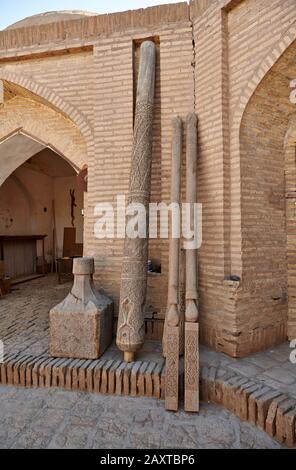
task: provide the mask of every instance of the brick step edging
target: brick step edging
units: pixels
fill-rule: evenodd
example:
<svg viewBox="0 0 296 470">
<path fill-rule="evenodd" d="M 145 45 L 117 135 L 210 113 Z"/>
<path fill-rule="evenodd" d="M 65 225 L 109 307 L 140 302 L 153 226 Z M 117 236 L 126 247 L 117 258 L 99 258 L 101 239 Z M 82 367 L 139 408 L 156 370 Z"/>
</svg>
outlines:
<svg viewBox="0 0 296 470">
<path fill-rule="evenodd" d="M 56 359 L 46 356 L 34 356 L 22 354 L 10 354 L 0 366 L 0 384 L 28 387 L 39 387 L 43 388 L 58 387 L 66 390 L 83 391 L 104 394 L 149 397 L 153 397 L 164 400 L 165 378 L 165 367 L 164 362 L 160 363 L 140 361 L 130 364 L 117 360 L 100 359 L 93 360 Z"/>
<path fill-rule="evenodd" d="M 235 372 L 223 369 L 223 367 L 210 366 L 201 368 L 201 401 L 221 405 L 237 416 L 243 421 L 247 421 L 251 424 L 266 432 L 270 437 L 274 438 L 279 442 L 289 447 L 295 447 L 296 443 L 296 400 L 271 387 L 266 386 L 262 383 L 248 378 Z"/>
</svg>

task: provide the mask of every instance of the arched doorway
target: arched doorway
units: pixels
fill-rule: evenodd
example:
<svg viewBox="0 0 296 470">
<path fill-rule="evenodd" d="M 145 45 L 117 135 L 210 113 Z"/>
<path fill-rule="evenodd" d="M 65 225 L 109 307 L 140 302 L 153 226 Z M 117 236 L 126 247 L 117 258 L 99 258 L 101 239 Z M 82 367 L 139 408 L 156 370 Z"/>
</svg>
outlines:
<svg viewBox="0 0 296 470">
<path fill-rule="evenodd" d="M 54 269 L 56 260 L 64 256 L 65 252 L 65 230 L 75 232 L 76 253 L 73 246 L 72 256 L 82 254 L 83 236 L 83 195 L 77 183 L 77 171 L 65 160 L 50 148 L 46 147 L 26 136 L 21 134 L 16 134 L 0 144 L 0 158 L 6 168 L 10 166 L 12 161 L 17 162 L 26 159 L 24 163 L 20 164 L 5 180 L 0 187 L 0 234 L 3 238 L 2 249 L 2 256 L 5 266 L 5 274 L 13 279 L 22 279 L 43 271 L 44 253 L 46 273 Z M 44 250 L 40 239 L 34 238 L 44 235 Z M 5 173 L 1 175 L 2 181 Z"/>
<path fill-rule="evenodd" d="M 287 266 L 288 288 L 288 338 L 293 341 L 296 337 L 296 110 L 290 120 L 288 130 L 285 139 L 285 172 L 286 194 L 286 213 L 287 235 Z"/>
<path fill-rule="evenodd" d="M 245 355 L 251 352 L 268 348 L 284 341 L 291 336 L 291 322 L 287 320 L 292 298 L 290 289 L 291 273 L 296 271 L 296 261 L 289 250 L 290 230 L 288 222 L 290 211 L 285 202 L 288 193 L 296 190 L 296 178 L 292 182 L 291 175 L 294 171 L 295 178 L 295 152 L 293 159 L 293 169 L 287 167 L 286 148 L 286 134 L 296 107 L 290 101 L 290 82 L 296 75 L 296 40 L 286 50 L 266 75 L 258 86 L 248 103 L 242 119 L 240 133 L 240 151 L 242 235 L 242 289 L 239 294 L 237 323 L 240 334 L 240 355 Z M 293 233 L 295 230 L 296 219 L 293 218 Z"/>
<path fill-rule="evenodd" d="M 0 220 L 1 256 L 4 260 L 6 275 L 13 278 L 27 277 L 33 272 L 53 270 L 56 259 L 65 255 L 65 229 L 73 230 L 75 239 L 71 234 L 72 254 L 82 255 L 84 218 L 84 194 L 77 183 L 77 175 L 87 162 L 86 143 L 78 127 L 69 119 L 55 109 L 29 94 L 16 85 L 12 88 L 5 84 L 4 103 L 0 108 Z M 39 239 L 33 237 L 44 236 L 44 246 Z"/>
</svg>

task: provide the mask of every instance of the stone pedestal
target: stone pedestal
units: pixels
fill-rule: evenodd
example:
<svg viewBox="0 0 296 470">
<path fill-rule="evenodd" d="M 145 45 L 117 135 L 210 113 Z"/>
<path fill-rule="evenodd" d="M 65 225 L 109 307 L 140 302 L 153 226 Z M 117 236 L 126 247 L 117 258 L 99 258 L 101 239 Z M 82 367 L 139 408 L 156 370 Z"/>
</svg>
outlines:
<svg viewBox="0 0 296 470">
<path fill-rule="evenodd" d="M 93 281 L 94 265 L 94 260 L 91 258 L 78 258 L 74 260 L 73 267 L 74 281 L 72 289 L 64 301 L 59 304 L 50 311 L 50 352 L 53 357 L 61 357 L 85 359 L 95 359 L 99 358 L 110 344 L 112 339 L 113 302 L 105 296 L 98 293 L 95 288 Z"/>
</svg>

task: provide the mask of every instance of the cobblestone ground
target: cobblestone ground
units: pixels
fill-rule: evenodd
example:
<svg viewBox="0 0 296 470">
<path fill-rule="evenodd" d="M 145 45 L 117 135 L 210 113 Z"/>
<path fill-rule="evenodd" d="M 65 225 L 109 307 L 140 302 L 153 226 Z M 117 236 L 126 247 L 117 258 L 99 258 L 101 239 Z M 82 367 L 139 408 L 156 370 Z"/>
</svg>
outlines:
<svg viewBox="0 0 296 470">
<path fill-rule="evenodd" d="M 209 405 L 203 406 L 199 416 L 181 413 L 173 415 L 164 411 L 163 403 L 146 399 L 139 399 L 68 392 L 58 389 L 28 389 L 0 386 L 1 399 L 0 406 L 0 447 L 73 448 L 123 448 L 127 447 L 156 448 L 279 448 L 280 446 L 263 433 L 238 419 L 223 409 Z M 58 285 L 55 276 L 48 276 L 26 284 L 17 286 L 13 292 L 0 301 L 0 339 L 4 339 L 5 353 L 18 352 L 33 355 L 48 355 L 49 338 L 48 311 L 65 297 L 69 290 L 70 284 Z M 288 342 L 277 348 L 242 359 L 236 360 L 203 347 L 201 351 L 201 365 L 220 365 L 288 394 L 296 398 L 296 365 L 289 361 L 290 350 Z M 147 341 L 143 353 L 146 360 L 161 360 L 160 344 Z M 118 352 L 113 346 L 105 353 L 116 359 Z"/>
<path fill-rule="evenodd" d="M 69 283 L 58 285 L 56 276 L 52 275 L 29 282 L 13 286 L 13 292 L 0 300 L 0 338 L 3 340 L 6 354 L 14 352 L 20 352 L 38 356 L 39 355 L 47 355 L 49 351 L 49 319 L 48 312 L 53 306 L 62 301 L 70 290 L 71 284 Z"/>
<path fill-rule="evenodd" d="M 49 275 L 26 283 L 14 286 L 11 294 L 6 296 L 0 300 L 0 339 L 4 342 L 5 354 L 14 353 L 18 353 L 29 354 L 33 356 L 49 356 L 49 310 L 63 300 L 69 292 L 71 288 L 71 281 L 60 285 L 58 284 L 56 275 Z M 137 357 L 140 360 L 159 362 L 163 361 L 161 353 L 161 344 L 154 341 L 147 341 L 142 350 Z M 120 359 L 122 355 L 116 346 L 113 343 L 104 355 L 105 359 L 112 359 L 116 360 Z"/>
<path fill-rule="evenodd" d="M 163 402 L 150 399 L 144 399 L 97 395 L 78 392 L 69 392 L 58 389 L 25 389 L 0 385 L 0 448 L 51 448 L 68 448 L 123 449 L 127 448 L 176 449 L 188 448 L 203 449 L 238 449 L 265 448 L 276 449 L 282 447 L 264 433 L 252 427 L 247 423 L 243 423 L 233 415 L 219 407 L 208 405 L 202 406 L 200 415 L 180 413 L 169 413 L 164 410 Z"/>
<path fill-rule="evenodd" d="M 49 354 L 49 318 L 48 313 L 50 309 L 64 298 L 71 288 L 71 283 L 58 285 L 56 276 L 51 275 L 28 283 L 15 286 L 12 293 L 0 300 L 0 337 L 4 342 L 6 354 L 14 352 L 45 356 Z M 202 365 L 220 365 L 253 379 L 296 398 L 296 364 L 292 364 L 289 359 L 291 351 L 289 344 L 285 343 L 275 348 L 248 357 L 244 359 L 234 359 L 205 347 L 201 347 L 200 361 Z M 147 360 L 158 361 L 161 357 L 161 344 L 147 341 L 142 352 L 143 357 L 139 356 L 139 360 Z M 121 357 L 114 344 L 106 354 L 106 358 L 118 359 Z"/>
</svg>

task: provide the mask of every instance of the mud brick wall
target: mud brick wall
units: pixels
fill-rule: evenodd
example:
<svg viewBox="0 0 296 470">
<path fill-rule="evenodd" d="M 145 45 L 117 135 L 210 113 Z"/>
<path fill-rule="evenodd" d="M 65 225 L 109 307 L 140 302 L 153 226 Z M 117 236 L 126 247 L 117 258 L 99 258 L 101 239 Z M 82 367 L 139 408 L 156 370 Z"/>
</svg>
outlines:
<svg viewBox="0 0 296 470">
<path fill-rule="evenodd" d="M 132 147 L 134 99 L 135 60 L 134 41 L 149 38 L 155 38 L 159 41 L 158 52 L 154 133 L 153 147 L 154 151 L 152 174 L 152 202 L 169 202 L 171 145 L 171 117 L 177 113 L 184 117 L 192 105 L 193 77 L 191 62 L 193 55 L 190 23 L 186 23 L 144 32 L 141 30 L 126 34 L 114 35 L 98 42 L 94 50 L 94 66 L 97 71 L 95 87 L 95 113 L 96 118 L 94 127 L 95 159 L 89 163 L 90 173 L 88 198 L 90 219 L 87 231 L 87 254 L 95 255 L 97 263 L 97 280 L 114 299 L 117 306 L 118 300 L 121 270 L 121 259 L 123 247 L 123 240 L 97 240 L 91 236 L 95 219 L 92 215 L 95 205 L 99 202 L 116 202 L 116 195 L 127 195 Z M 151 241 L 150 257 L 161 261 L 162 275 L 149 278 L 148 304 L 147 308 L 163 316 L 166 308 L 168 259 L 168 247 L 167 240 Z"/>
<path fill-rule="evenodd" d="M 180 3 L 109 15 L 103 15 L 15 29 L 0 32 L 0 76 L 5 86 L 5 104 L 0 106 L 1 122 L 5 122 L 7 109 L 16 109 L 20 127 L 26 127 L 25 118 L 19 110 L 20 99 L 27 100 L 28 108 L 46 107 L 64 121 L 63 129 L 68 128 L 82 140 L 73 149 L 62 137 L 62 132 L 57 133 L 56 144 L 69 159 L 89 164 L 89 190 L 85 197 L 85 254 L 96 257 L 96 283 L 118 303 L 123 240 L 99 240 L 94 237 L 95 205 L 101 202 L 115 202 L 116 194 L 127 194 L 132 144 L 135 80 L 137 68 L 136 45 L 146 38 L 157 40 L 158 51 L 152 192 L 152 199 L 169 203 L 171 143 L 171 118 L 178 113 L 184 120 L 187 113 L 196 110 L 199 120 L 199 153 L 198 182 L 199 200 L 203 205 L 203 243 L 199 255 L 199 280 L 202 341 L 233 356 L 241 356 L 277 343 L 286 337 L 289 291 L 289 337 L 295 334 L 293 291 L 286 285 L 293 286 L 294 278 L 293 268 L 288 272 L 286 258 L 285 174 L 290 178 L 289 191 L 294 191 L 293 168 L 285 169 L 284 140 L 293 110 L 277 107 L 274 115 L 269 93 L 279 84 L 267 75 L 283 54 L 282 66 L 272 72 L 282 80 L 280 96 L 274 90 L 273 101 L 287 103 L 286 82 L 289 72 L 289 51 L 296 39 L 296 17 L 295 0 L 193 0 L 190 4 Z M 147 312 L 148 318 L 164 319 L 167 298 L 168 241 L 151 241 L 150 257 L 161 262 L 162 274 L 149 278 Z M 44 113 L 41 119 L 32 121 L 31 134 L 50 136 Z M 270 134 L 263 134 L 262 125 L 269 126 Z M 292 262 L 294 249 L 292 240 L 289 250 Z M 268 153 L 265 143 L 269 139 L 272 147 Z M 290 229 L 293 233 L 293 220 L 290 216 Z M 240 281 L 234 281 L 231 275 L 239 276 Z M 263 88 L 257 89 L 265 76 Z M 259 145 L 254 146 L 254 135 Z"/>
<path fill-rule="evenodd" d="M 264 1 L 245 0 L 238 2 L 197 2 L 193 10 L 193 25 L 195 44 L 195 94 L 196 108 L 199 118 L 200 146 L 199 169 L 199 198 L 203 205 L 203 245 L 200 251 L 200 270 L 201 334 L 204 342 L 233 356 L 242 356 L 267 347 L 284 339 L 287 308 L 287 297 L 285 300 L 285 265 L 286 261 L 284 225 L 284 209 L 280 214 L 278 209 L 271 214 L 273 229 L 269 236 L 274 238 L 273 250 L 263 256 L 266 228 L 260 220 L 260 212 L 258 207 L 256 231 L 261 234 L 257 240 L 251 240 L 248 228 L 252 226 L 251 218 L 256 206 L 247 208 L 247 191 L 252 192 L 249 182 L 253 178 L 257 188 L 266 185 L 264 171 L 256 176 L 256 165 L 251 170 L 250 152 L 243 148 L 241 141 L 242 119 L 248 103 L 261 81 L 283 53 L 296 40 L 295 21 L 296 15 L 295 2 L 274 0 Z M 269 171 L 275 175 L 281 165 L 281 172 L 274 178 L 284 180 L 283 151 L 280 156 L 269 163 L 275 166 Z M 246 157 L 249 172 L 243 169 L 242 152 Z M 252 261 L 248 250 L 251 242 L 255 244 Z M 278 138 L 278 146 L 283 146 L 284 130 Z M 257 289 L 249 284 L 250 278 L 258 280 Z M 231 275 L 238 276 L 242 281 L 236 282 L 228 280 Z M 280 294 L 271 288 L 271 282 L 281 290 Z M 280 97 L 287 102 L 288 84 L 285 94 Z M 257 115 L 262 111 L 254 104 Z M 270 275 L 262 275 L 264 268 Z M 247 124 L 252 127 L 252 117 Z M 272 260 L 276 251 L 276 260 Z M 270 127 L 270 120 L 265 122 Z M 281 194 L 285 191 L 282 185 Z"/>
<path fill-rule="evenodd" d="M 296 257 L 296 233 L 295 228 L 296 206 L 296 164 L 296 125 L 295 114 L 293 114 L 289 122 L 289 128 L 285 140 L 285 185 L 286 207 L 286 220 L 287 242 L 287 264 L 288 274 L 287 278 L 288 286 L 288 336 L 290 340 L 294 340 L 296 337 L 296 275 L 295 267 Z"/>
</svg>

